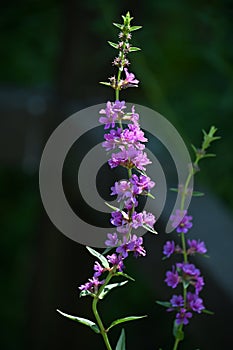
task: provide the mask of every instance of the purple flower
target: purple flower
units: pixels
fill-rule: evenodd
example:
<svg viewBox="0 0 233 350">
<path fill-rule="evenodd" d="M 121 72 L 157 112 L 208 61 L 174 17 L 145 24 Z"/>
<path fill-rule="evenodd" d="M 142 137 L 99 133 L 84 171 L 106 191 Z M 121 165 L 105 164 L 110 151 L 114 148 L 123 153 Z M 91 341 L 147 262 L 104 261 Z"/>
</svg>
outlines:
<svg viewBox="0 0 233 350">
<path fill-rule="evenodd" d="M 185 308 L 181 308 L 177 314 L 176 315 L 176 322 L 178 325 L 181 324 L 187 325 L 189 322 L 189 318 L 193 317 L 192 316 L 192 313 L 187 311 Z"/>
<path fill-rule="evenodd" d="M 200 270 L 196 268 L 194 264 L 186 263 L 177 263 L 176 265 L 178 269 L 182 270 L 184 274 L 195 277 L 197 278 L 200 274 Z"/>
<path fill-rule="evenodd" d="M 204 280 L 202 276 L 200 276 L 196 278 L 196 282 L 194 282 L 195 292 L 197 294 L 202 290 L 205 283 L 204 284 Z"/>
<path fill-rule="evenodd" d="M 202 310 L 205 309 L 202 298 L 198 297 L 199 296 L 190 292 L 188 292 L 187 295 L 187 299 L 189 306 L 194 312 L 201 313 Z"/>
<path fill-rule="evenodd" d="M 102 146 L 108 151 L 115 149 L 118 145 L 119 146 L 121 135 L 122 129 L 120 128 L 115 129 L 117 130 L 110 130 L 110 133 L 104 135 L 104 137 L 106 141 L 102 143 Z"/>
<path fill-rule="evenodd" d="M 168 258 L 174 253 L 175 249 L 175 242 L 173 241 L 167 241 L 164 246 L 163 249 L 163 254 Z"/>
<path fill-rule="evenodd" d="M 134 253 L 134 256 L 137 257 L 141 255 L 141 256 L 145 256 L 146 254 L 146 252 L 143 246 L 142 247 L 143 242 L 143 238 L 142 237 L 138 237 L 135 235 L 134 234 L 132 240 L 134 241 L 134 245 L 133 249 Z"/>
<path fill-rule="evenodd" d="M 205 254 L 207 251 L 206 247 L 204 242 L 199 240 L 198 241 L 196 240 L 188 240 L 187 243 L 188 241 L 189 248 L 187 252 L 192 255 L 196 253 L 203 254 Z"/>
<path fill-rule="evenodd" d="M 143 214 L 141 213 L 137 213 L 135 210 L 134 213 L 132 215 L 132 226 L 134 229 L 138 229 L 137 228 L 142 226 L 143 224 Z"/>
<path fill-rule="evenodd" d="M 79 288 L 82 292 L 82 290 L 87 290 L 93 293 L 97 293 L 98 291 L 98 287 L 104 283 L 104 279 L 103 281 L 99 281 L 97 277 L 94 276 L 93 278 L 89 279 L 89 282 L 85 283 L 86 284 L 80 286 Z"/>
<path fill-rule="evenodd" d="M 171 299 L 170 300 L 171 305 L 173 308 L 176 307 L 182 307 L 184 304 L 184 300 L 182 296 L 180 295 L 176 296 L 178 295 L 173 295 Z"/>
<path fill-rule="evenodd" d="M 133 73 L 129 73 L 127 68 L 124 68 L 124 71 L 126 76 L 124 80 L 123 82 L 122 80 L 122 88 L 133 87 L 138 87 L 139 80 L 135 79 L 135 75 Z"/>
<path fill-rule="evenodd" d="M 121 256 L 114 253 L 115 254 L 109 255 L 107 257 L 108 262 L 112 264 L 113 265 L 117 266 L 117 269 L 122 272 L 124 268 L 124 266 L 123 261 Z"/>
<path fill-rule="evenodd" d="M 99 120 L 100 123 L 105 124 L 105 129 L 109 129 L 110 127 L 114 128 L 115 126 L 115 122 L 121 119 L 124 114 L 124 111 L 122 111 L 126 108 L 125 103 L 125 101 L 116 101 L 112 103 L 109 101 L 108 101 L 105 109 L 101 109 L 99 113 L 105 115 L 105 117 L 100 117 Z"/>
<path fill-rule="evenodd" d="M 177 271 L 175 271 L 174 265 L 173 267 L 173 271 L 167 271 L 166 273 L 166 277 L 165 282 L 166 282 L 168 286 L 172 287 L 173 289 L 177 287 L 178 283 L 180 282 L 180 278 Z"/>
<path fill-rule="evenodd" d="M 123 216 L 121 212 L 117 211 L 111 213 L 112 217 L 110 220 L 110 222 L 113 224 L 111 225 L 118 226 L 122 226 L 125 222 L 123 218 Z"/>
<path fill-rule="evenodd" d="M 108 162 L 111 168 L 114 168 L 120 165 L 129 169 L 131 169 L 135 167 L 139 169 L 140 170 L 146 170 L 145 166 L 149 164 L 151 164 L 151 162 L 148 158 L 146 153 L 136 149 L 132 146 L 127 149 L 123 148 L 121 152 L 115 153 L 112 154 L 110 159 Z"/>
<path fill-rule="evenodd" d="M 99 262 L 96 261 L 94 265 L 94 269 L 95 273 L 94 272 L 94 277 L 98 277 L 103 273 L 105 269 L 101 266 Z"/>
<path fill-rule="evenodd" d="M 192 227 L 192 223 L 190 221 L 192 220 L 192 216 L 188 216 L 186 210 L 182 211 L 180 210 L 176 210 L 176 214 L 175 215 L 171 215 L 170 219 L 172 222 L 172 227 L 175 228 L 176 228 L 176 232 L 179 233 L 184 232 L 182 233 L 187 233 L 190 228 Z"/>
<path fill-rule="evenodd" d="M 142 212 L 143 216 L 143 224 L 146 224 L 153 228 L 154 224 L 155 224 L 156 220 L 153 214 L 152 213 L 148 213 L 145 211 Z"/>
<path fill-rule="evenodd" d="M 117 233 L 112 233 L 114 234 L 109 233 L 107 234 L 108 240 L 105 241 L 105 245 L 109 247 L 115 247 L 118 243 L 118 238 Z"/>
<path fill-rule="evenodd" d="M 151 190 L 155 185 L 156 184 L 152 181 L 151 181 L 150 177 L 144 175 L 140 175 L 139 177 L 135 174 L 133 174 L 130 180 L 131 183 L 138 188 L 138 194 L 140 194 L 145 191 L 147 192 Z"/>
</svg>

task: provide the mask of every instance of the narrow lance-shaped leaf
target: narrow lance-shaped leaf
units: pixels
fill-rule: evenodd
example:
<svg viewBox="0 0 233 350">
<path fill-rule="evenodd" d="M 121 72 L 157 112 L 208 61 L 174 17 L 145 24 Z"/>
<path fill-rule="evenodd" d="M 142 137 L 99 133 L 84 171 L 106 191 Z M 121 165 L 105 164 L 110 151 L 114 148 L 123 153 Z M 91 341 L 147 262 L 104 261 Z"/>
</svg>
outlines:
<svg viewBox="0 0 233 350">
<path fill-rule="evenodd" d="M 124 329 L 122 329 L 119 339 L 117 343 L 116 350 L 126 350 L 125 337 L 125 333 Z"/>
<path fill-rule="evenodd" d="M 157 304 L 163 306 L 167 308 L 171 307 L 171 303 L 166 301 L 156 301 Z"/>
<path fill-rule="evenodd" d="M 117 49 L 119 48 L 119 45 L 116 43 L 109 41 L 108 40 L 108 44 L 114 48 Z"/>
<path fill-rule="evenodd" d="M 142 26 L 132 26 L 130 29 L 131 32 L 134 31 L 138 30 L 142 28 Z"/>
<path fill-rule="evenodd" d="M 142 315 L 144 316 L 131 316 L 123 318 L 118 319 L 112 322 L 110 326 L 108 327 L 107 331 L 111 329 L 113 327 L 121 323 L 123 323 L 131 321 L 136 320 L 147 317 L 147 315 Z"/>
<path fill-rule="evenodd" d="M 130 52 L 140 51 L 141 49 L 137 47 L 130 47 L 129 49 L 129 53 Z"/>
<path fill-rule="evenodd" d="M 79 295 L 80 298 L 84 296 L 93 296 L 91 297 L 97 296 L 93 293 L 92 293 L 88 290 L 82 290 Z"/>
<path fill-rule="evenodd" d="M 148 231 L 155 234 L 157 234 L 159 233 L 152 228 L 152 227 L 147 224 L 144 224 L 142 225 L 143 227 L 144 228 Z"/>
<path fill-rule="evenodd" d="M 117 272 L 116 271 L 115 276 L 122 276 L 127 278 L 133 281 L 134 281 L 136 280 L 127 274 L 122 272 Z"/>
<path fill-rule="evenodd" d="M 88 247 L 86 247 L 91 254 L 96 257 L 100 260 L 103 266 L 104 267 L 108 269 L 110 268 L 109 264 L 107 260 L 103 255 L 91 248 L 87 246 Z"/>
<path fill-rule="evenodd" d="M 99 82 L 100 84 L 108 86 L 110 86 L 112 85 L 108 82 Z"/>
<path fill-rule="evenodd" d="M 83 324 L 91 328 L 94 332 L 99 333 L 100 333 L 100 331 L 98 327 L 94 322 L 84 318 L 74 316 L 70 315 L 67 314 L 62 312 L 59 310 L 57 310 L 61 315 L 72 320 Z"/>
<path fill-rule="evenodd" d="M 122 282 L 110 284 L 105 286 L 101 293 L 100 293 L 98 297 L 100 298 L 98 299 L 103 299 L 111 290 L 117 287 L 120 287 L 126 284 L 127 282 L 128 284 L 128 281 L 124 281 Z"/>
<path fill-rule="evenodd" d="M 124 26 L 122 24 L 114 23 L 113 24 L 113 25 L 121 30 L 122 30 Z"/>
</svg>

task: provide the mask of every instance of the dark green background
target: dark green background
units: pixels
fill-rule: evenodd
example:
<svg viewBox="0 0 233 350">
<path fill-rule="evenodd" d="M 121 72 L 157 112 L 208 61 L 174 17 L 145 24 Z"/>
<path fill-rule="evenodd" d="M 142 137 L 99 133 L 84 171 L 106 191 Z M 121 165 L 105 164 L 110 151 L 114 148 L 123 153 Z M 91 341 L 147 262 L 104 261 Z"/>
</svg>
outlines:
<svg viewBox="0 0 233 350">
<path fill-rule="evenodd" d="M 197 1 L 173 0 L 124 1 L 120 0 L 52 1 L 22 1 L 5 2 L 1 7 L 0 18 L 1 67 L 0 76 L 2 135 L 0 182 L 1 200 L 1 290 L 0 294 L 1 324 L 0 330 L 2 350 L 25 349 L 101 349 L 101 339 L 83 326 L 62 319 L 54 310 L 58 307 L 68 312 L 85 316 L 89 313 L 89 300 L 78 300 L 77 287 L 91 275 L 92 261 L 83 247 L 65 237 L 54 228 L 44 211 L 39 197 L 38 176 L 39 156 L 48 137 L 57 125 L 74 111 L 113 98 L 113 91 L 97 83 L 112 75 L 114 70 L 111 64 L 115 51 L 107 45 L 107 40 L 117 40 L 117 30 L 111 23 L 120 21 L 120 15 L 129 10 L 135 18 L 134 24 L 143 26 L 142 30 L 134 33 L 132 42 L 143 50 L 131 55 L 131 69 L 140 81 L 140 88 L 124 91 L 121 98 L 150 107 L 161 113 L 175 125 L 188 145 L 201 143 L 201 128 L 208 129 L 212 124 L 217 127 L 223 139 L 212 147 L 218 158 L 207 161 L 198 177 L 199 183 L 210 189 L 231 213 L 233 206 L 232 174 L 233 162 L 232 154 L 233 70 L 232 25 L 233 5 L 231 1 Z M 170 336 L 172 317 L 153 302 L 169 293 L 163 283 L 165 265 L 160 269 L 162 237 L 157 247 L 156 267 L 152 256 L 135 262 L 129 262 L 128 270 L 136 277 L 137 282 L 115 293 L 106 300 L 104 308 L 107 320 L 130 313 L 142 314 L 149 313 L 149 320 L 127 325 L 129 349 L 170 349 L 172 340 Z M 209 275 L 209 285 L 205 297 L 213 309 L 223 310 L 221 316 L 200 316 L 202 324 L 197 317 L 187 329 L 188 339 L 181 349 L 220 349 L 224 342 L 233 341 L 227 325 L 230 321 L 230 312 L 232 305 L 216 281 Z M 46 96 L 46 109 L 40 113 L 40 104 L 33 107 L 35 118 L 30 115 L 30 108 L 22 106 L 25 95 Z M 24 153 L 31 150 L 26 141 L 30 137 L 36 146 L 36 161 L 24 166 Z M 119 334 L 119 329 L 112 333 L 114 341 Z M 147 246 L 154 246 L 154 241 L 149 237 Z M 31 127 L 35 133 L 39 130 L 39 136 L 31 133 Z M 216 292 L 219 296 L 219 304 L 216 304 Z"/>
</svg>

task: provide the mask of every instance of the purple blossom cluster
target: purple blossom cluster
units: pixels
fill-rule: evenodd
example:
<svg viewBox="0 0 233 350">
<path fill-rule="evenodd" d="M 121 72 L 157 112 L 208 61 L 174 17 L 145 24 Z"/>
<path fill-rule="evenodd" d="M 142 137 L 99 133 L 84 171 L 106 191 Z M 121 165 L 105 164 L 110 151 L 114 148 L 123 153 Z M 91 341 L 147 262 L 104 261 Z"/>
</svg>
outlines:
<svg viewBox="0 0 233 350">
<path fill-rule="evenodd" d="M 200 298 L 199 294 L 203 288 L 204 284 L 204 279 L 199 269 L 192 263 L 188 262 L 188 257 L 197 254 L 206 255 L 207 250 L 204 242 L 199 240 L 192 240 L 188 239 L 185 245 L 182 244 L 182 247 L 174 241 L 167 241 L 163 247 L 163 253 L 166 259 L 175 254 L 182 254 L 184 257 L 184 262 L 179 262 L 172 266 L 171 270 L 166 272 L 166 276 L 165 281 L 167 285 L 173 289 L 177 288 L 180 283 L 183 287 L 184 293 L 183 295 L 178 295 L 174 294 L 170 300 L 170 305 L 167 311 L 176 311 L 176 323 L 186 325 L 189 323 L 189 319 L 193 317 L 193 312 L 200 313 L 205 309 L 202 298 Z M 192 226 L 191 222 L 192 218 L 191 216 L 187 215 L 187 211 L 176 210 L 176 213 L 170 217 L 173 227 L 176 228 L 176 232 L 185 235 Z"/>
<path fill-rule="evenodd" d="M 100 110 L 100 115 L 106 115 L 98 120 L 105 125 L 105 129 L 110 129 L 109 133 L 104 135 L 105 140 L 102 146 L 108 151 L 114 150 L 108 162 L 111 168 L 120 166 L 128 168 L 129 178 L 118 181 L 111 188 L 111 195 L 116 196 L 121 208 L 116 210 L 111 213 L 111 222 L 113 226 L 116 226 L 117 233 L 111 234 L 108 234 L 108 239 L 105 244 L 109 247 L 114 247 L 121 244 L 124 245 L 127 243 L 127 239 L 132 239 L 131 234 L 132 230 L 147 225 L 152 229 L 155 223 L 155 219 L 154 215 L 145 211 L 138 212 L 134 209 L 138 207 L 138 195 L 148 195 L 155 184 L 144 172 L 147 165 L 151 163 L 144 151 L 146 142 L 148 141 L 140 127 L 139 120 L 139 116 L 135 111 L 134 106 L 128 114 L 125 110 L 126 108 L 124 101 L 117 101 L 113 102 L 107 102 L 106 108 Z M 122 235 L 122 238 L 117 237 L 118 232 Z M 122 124 L 123 121 L 127 121 L 127 124 Z M 117 122 L 120 127 L 116 126 Z M 136 173 L 132 173 L 133 169 Z"/>
</svg>

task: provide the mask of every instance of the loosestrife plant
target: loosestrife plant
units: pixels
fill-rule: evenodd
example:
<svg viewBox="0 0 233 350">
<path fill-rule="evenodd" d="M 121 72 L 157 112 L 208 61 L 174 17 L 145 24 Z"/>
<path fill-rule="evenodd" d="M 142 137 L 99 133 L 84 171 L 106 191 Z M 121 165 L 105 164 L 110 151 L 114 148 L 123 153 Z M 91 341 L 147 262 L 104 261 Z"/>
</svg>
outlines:
<svg viewBox="0 0 233 350">
<path fill-rule="evenodd" d="M 192 261 L 192 256 L 199 255 L 207 256 L 207 249 L 204 241 L 186 238 L 189 230 L 193 227 L 192 218 L 185 209 L 185 201 L 187 197 L 191 195 L 196 196 L 202 196 L 203 193 L 189 190 L 189 185 L 191 180 L 200 169 L 199 164 L 200 160 L 209 157 L 216 156 L 206 152 L 212 142 L 221 138 L 215 135 L 217 129 L 212 126 L 207 134 L 204 130 L 203 132 L 204 136 L 202 144 L 200 148 L 192 146 L 195 153 L 195 161 L 189 169 L 189 173 L 184 185 L 180 185 L 178 189 L 171 189 L 180 192 L 181 196 L 180 209 L 175 212 L 170 218 L 173 227 L 180 237 L 180 244 L 176 244 L 175 241 L 167 241 L 163 248 L 164 259 L 169 258 L 174 255 L 180 256 L 180 261 L 175 263 L 170 271 L 167 271 L 165 281 L 167 285 L 173 289 L 178 289 L 177 294 L 173 294 L 170 300 L 165 302 L 159 301 L 156 302 L 166 307 L 168 312 L 175 311 L 175 317 L 173 329 L 173 333 L 175 340 L 173 350 L 177 350 L 179 343 L 184 337 L 184 332 L 183 327 L 188 324 L 194 313 L 200 314 L 205 313 L 212 314 L 212 312 L 208 311 L 204 305 L 203 300 L 200 295 L 204 285 L 204 279 L 201 274 L 200 269 L 196 267 Z"/>
<path fill-rule="evenodd" d="M 115 232 L 106 234 L 105 251 L 101 253 L 87 246 L 87 250 L 97 259 L 94 264 L 92 277 L 79 287 L 81 297 L 88 296 L 92 298 L 92 309 L 95 320 L 93 321 L 82 317 L 72 316 L 58 310 L 65 317 L 90 327 L 93 331 L 102 336 L 106 349 L 113 350 L 109 337 L 109 332 L 113 326 L 126 322 L 139 319 L 147 316 L 129 316 L 118 319 L 106 326 L 98 311 L 98 305 L 112 289 L 126 285 L 129 280 L 135 281 L 125 271 L 125 262 L 130 254 L 137 258 L 147 255 L 143 243 L 143 238 L 134 232 L 141 227 L 155 234 L 154 224 L 156 220 L 153 214 L 145 211 L 139 212 L 138 207 L 140 195 L 154 198 L 150 191 L 156 184 L 146 175 L 146 167 L 151 163 L 145 151 L 145 143 L 148 141 L 140 127 L 139 120 L 139 115 L 135 110 L 134 105 L 129 111 L 125 102 L 120 100 L 120 92 L 124 89 L 131 87 L 138 87 L 139 81 L 128 68 L 130 63 L 128 57 L 128 53 L 141 50 L 131 45 L 132 32 L 138 30 L 142 26 L 131 26 L 132 18 L 128 12 L 123 18 L 123 24 L 113 23 L 120 31 L 118 43 L 109 41 L 110 46 L 117 50 L 118 54 L 113 61 L 113 66 L 117 67 L 117 73 L 101 84 L 111 87 L 114 91 L 114 101 L 108 101 L 105 108 L 100 110 L 99 122 L 104 125 L 106 132 L 102 146 L 110 155 L 108 162 L 111 169 L 122 166 L 126 171 L 126 178 L 114 183 L 111 189 L 111 195 L 116 198 L 119 207 L 115 207 L 108 203 L 105 204 L 112 209 L 110 222 L 115 228 Z M 165 281 L 167 285 L 173 289 L 180 288 L 168 301 L 156 301 L 161 305 L 165 306 L 169 312 L 175 312 L 173 332 L 175 339 L 173 350 L 177 350 L 180 342 L 184 337 L 183 327 L 188 324 L 194 313 L 212 313 L 205 308 L 200 293 L 204 285 L 204 280 L 199 269 L 193 263 L 191 259 L 194 255 L 199 254 L 206 256 L 207 250 L 204 241 L 189 239 L 185 237 L 192 226 L 192 218 L 185 209 L 185 201 L 189 195 L 203 195 L 198 192 L 193 192 L 189 187 L 191 179 L 199 170 L 199 163 L 201 159 L 214 156 L 205 152 L 211 143 L 220 138 L 215 136 L 217 129 L 212 126 L 207 134 L 204 130 L 204 139 L 200 149 L 193 147 L 195 154 L 195 161 L 190 167 L 186 182 L 177 189 L 172 189 L 181 193 L 180 208 L 170 218 L 173 227 L 180 237 L 180 244 L 176 244 L 175 241 L 167 241 L 163 248 L 164 258 L 169 258 L 173 255 L 179 255 L 181 260 L 173 265 L 170 271 L 167 271 Z M 124 329 L 122 329 L 118 342 L 114 348 L 118 350 L 126 350 Z"/>
<path fill-rule="evenodd" d="M 140 129 L 139 116 L 134 107 L 128 112 L 125 101 L 120 101 L 120 91 L 130 87 L 138 87 L 139 82 L 133 73 L 128 70 L 129 63 L 128 54 L 141 49 L 132 46 L 130 42 L 133 32 L 141 28 L 141 26 L 131 26 L 131 18 L 129 12 L 123 17 L 123 24 L 113 23 L 120 30 L 118 43 L 108 42 L 112 47 L 118 51 L 118 56 L 114 59 L 113 64 L 117 69 L 117 74 L 109 78 L 109 82 L 100 82 L 114 89 L 115 93 L 115 101 L 108 101 L 105 108 L 100 110 L 99 122 L 104 125 L 106 132 L 102 146 L 107 152 L 111 152 L 109 163 L 110 168 L 122 167 L 126 169 L 126 178 L 116 182 L 111 188 L 111 195 L 115 196 L 120 206 L 116 207 L 106 203 L 112 210 L 110 222 L 116 229 L 114 233 L 108 233 L 106 239 L 106 251 L 102 254 L 87 246 L 88 251 L 99 260 L 94 263 L 94 275 L 86 283 L 80 286 L 80 297 L 89 296 L 93 298 L 92 305 L 95 322 L 84 318 L 68 315 L 60 311 L 59 312 L 64 316 L 88 326 L 103 337 L 104 343 L 108 350 L 112 349 L 109 338 L 109 330 L 117 324 L 139 319 L 146 316 L 128 316 L 114 321 L 106 327 L 101 318 L 97 308 L 99 302 L 114 288 L 124 286 L 131 277 L 125 273 L 125 261 L 131 253 L 134 257 L 145 256 L 146 252 L 143 246 L 143 238 L 134 233 L 140 226 L 153 233 L 157 233 L 154 229 L 155 219 L 154 215 L 145 211 L 137 212 L 139 196 L 148 196 L 153 197 L 149 191 L 156 185 L 146 174 L 146 166 L 151 163 L 145 151 L 145 144 L 148 140 L 144 137 L 144 132 Z M 125 334 L 123 328 L 115 349 L 125 349 Z M 112 283 L 113 279 L 118 281 Z"/>
</svg>

